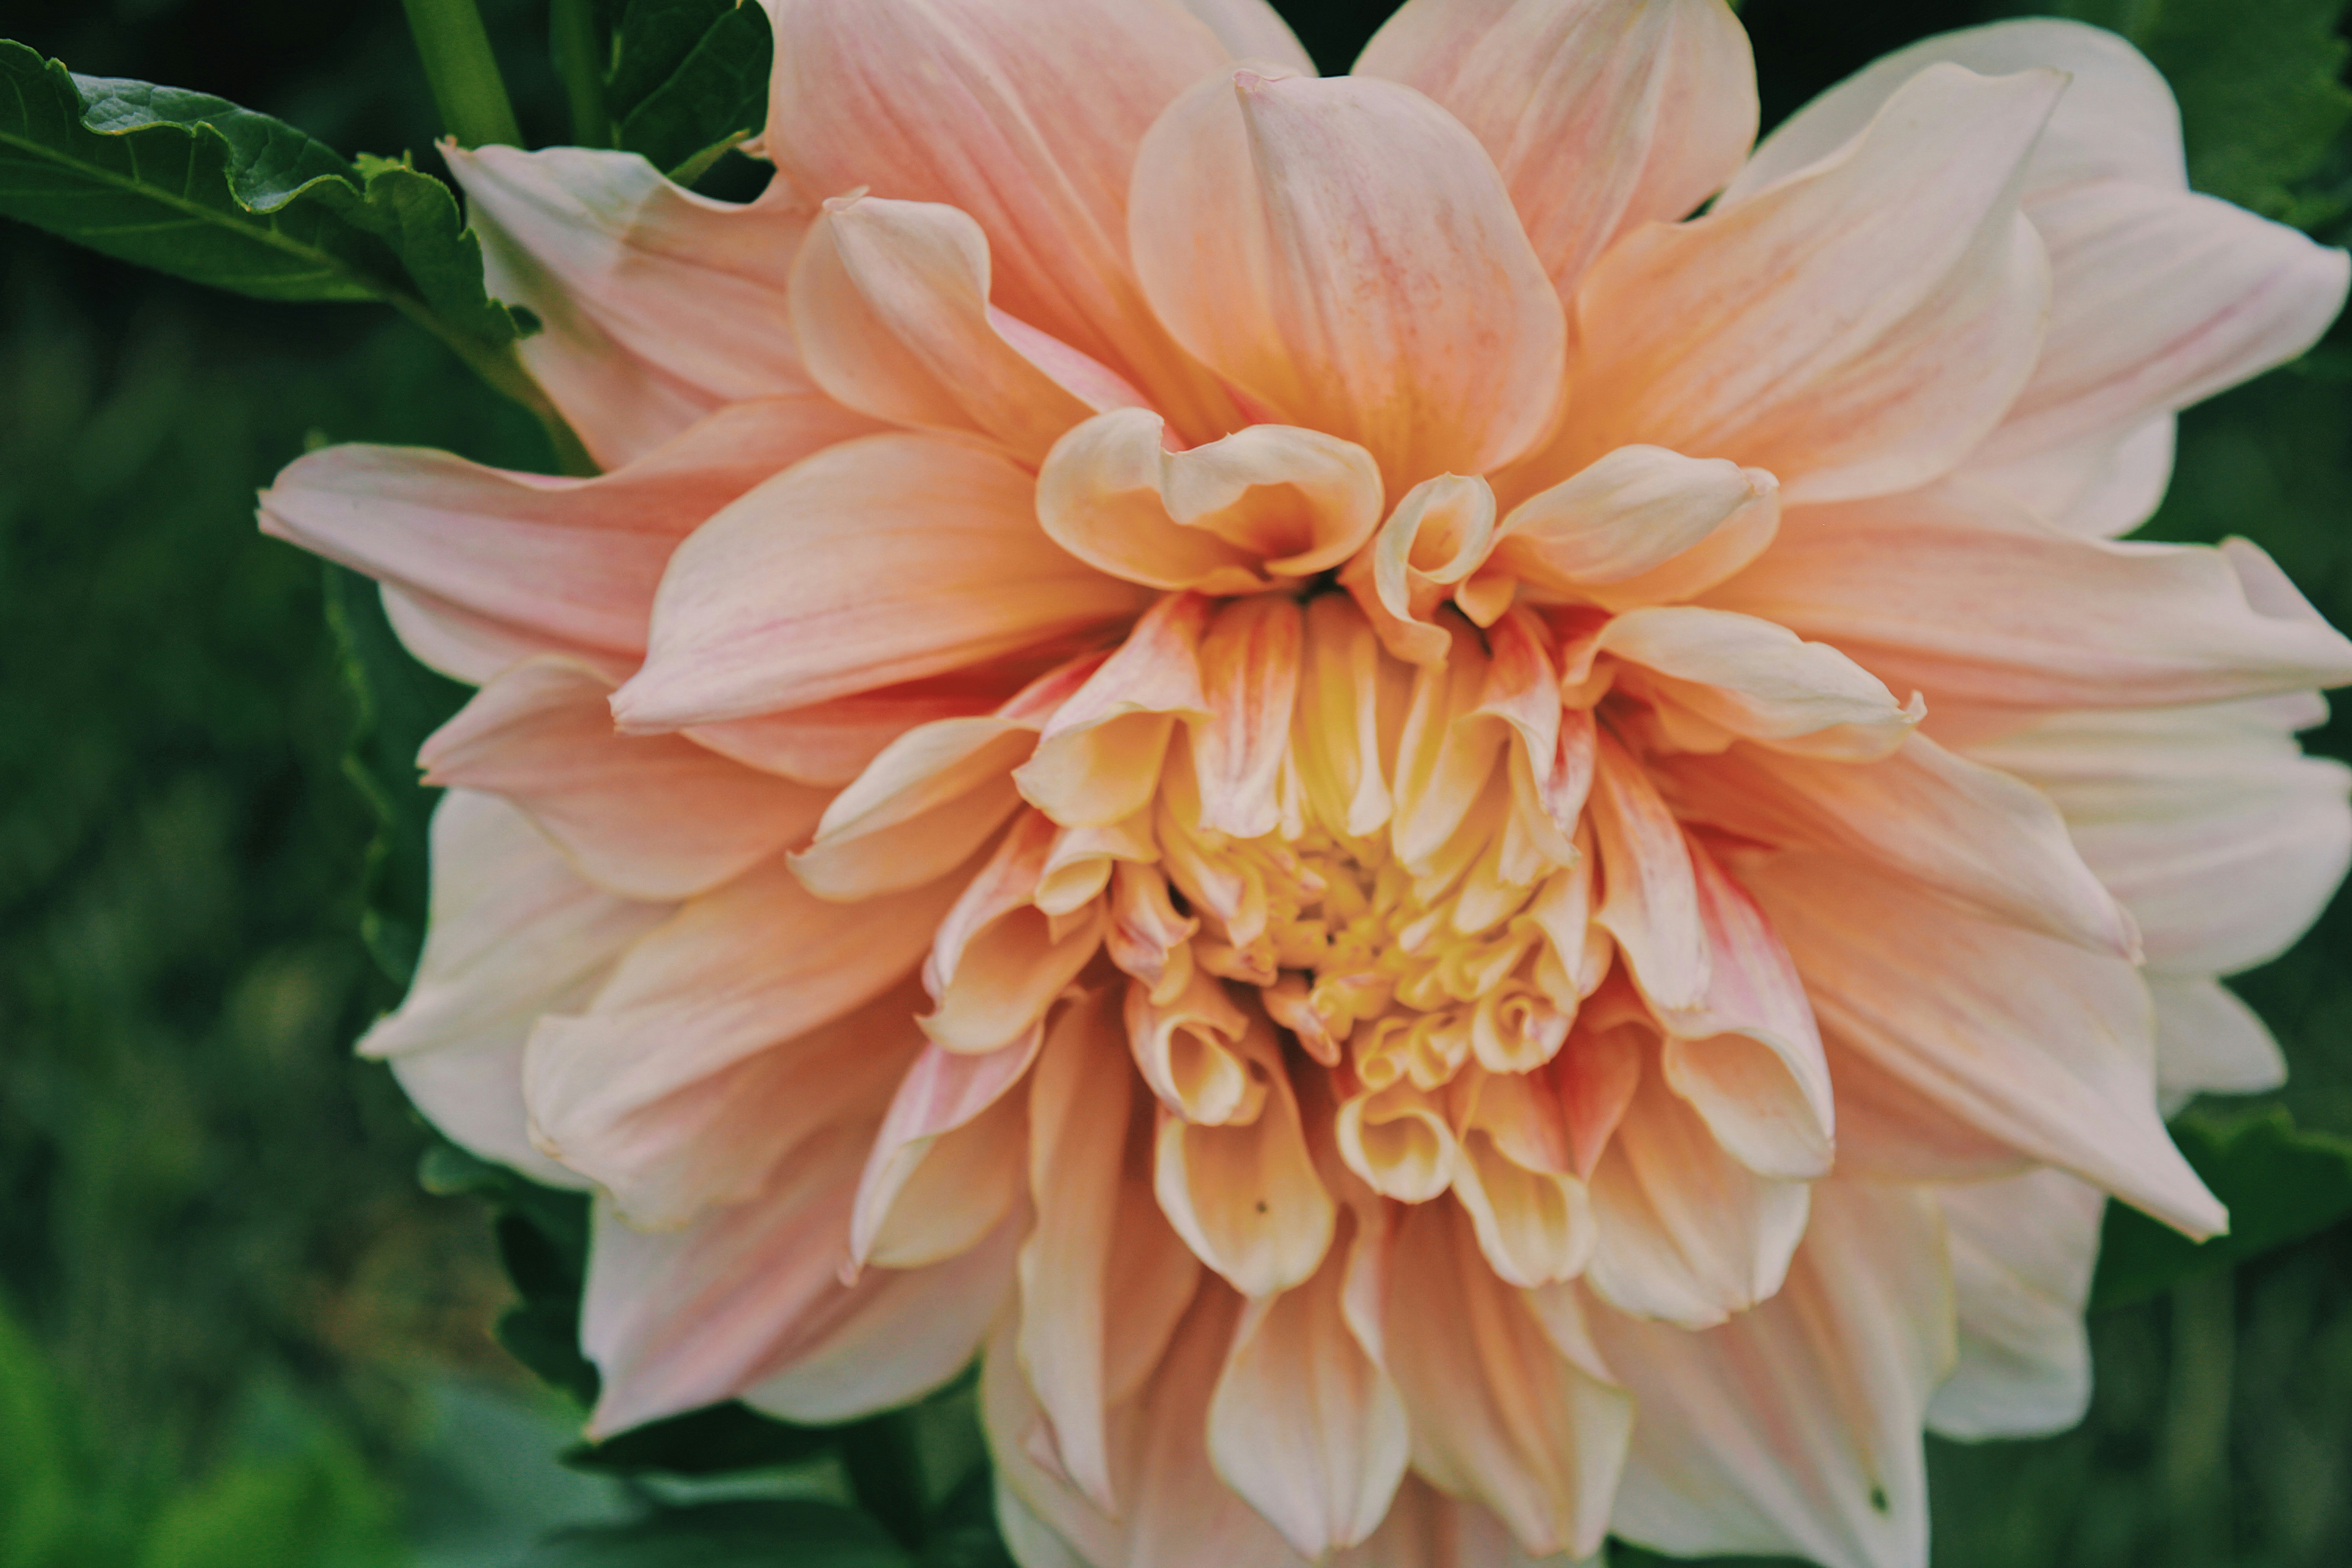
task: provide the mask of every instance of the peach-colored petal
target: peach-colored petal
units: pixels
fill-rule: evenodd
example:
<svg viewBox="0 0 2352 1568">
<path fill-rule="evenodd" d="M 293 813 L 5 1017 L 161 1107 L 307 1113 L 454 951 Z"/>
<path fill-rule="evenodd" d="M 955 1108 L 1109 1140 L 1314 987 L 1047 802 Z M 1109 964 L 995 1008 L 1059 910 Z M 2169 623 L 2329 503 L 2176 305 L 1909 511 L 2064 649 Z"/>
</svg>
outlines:
<svg viewBox="0 0 2352 1568">
<path fill-rule="evenodd" d="M 725 404 L 810 391 L 785 313 L 788 271 L 813 213 L 781 187 L 747 206 L 710 200 L 667 181 L 639 155 L 579 147 L 554 147 L 530 153 L 499 144 L 467 149 L 446 142 L 439 150 L 467 198 L 468 222 L 483 242 L 486 286 L 493 297 L 530 310 L 542 328 L 519 344 L 522 360 L 602 465 L 614 468 L 640 457 Z"/>
<path fill-rule="evenodd" d="M 1453 644 L 1447 632 L 1431 622 L 1434 609 L 1483 566 L 1495 542 L 1496 505 L 1491 489 L 1481 478 L 1443 475 L 1416 485 L 1399 502 L 1370 546 L 1349 562 L 1341 578 L 1389 650 L 1400 659 L 1417 664 L 1443 662 Z"/>
<path fill-rule="evenodd" d="M 1430 869 L 1484 795 L 1511 739 L 1510 731 L 1479 711 L 1486 697 L 1489 662 L 1475 632 L 1456 620 L 1448 630 L 1454 646 L 1444 662 L 1418 668 L 1393 752 L 1391 846 L 1398 858 L 1416 874 Z"/>
<path fill-rule="evenodd" d="M 1304 619 L 1295 601 L 1266 595 L 1240 601 L 1221 609 L 1202 640 L 1199 654 L 1207 715 L 1192 732 L 1190 747 L 1202 803 L 1199 827 L 1248 839 L 1275 831 L 1279 818 L 1275 779 L 1286 753 L 1300 670 Z"/>
<path fill-rule="evenodd" d="M 971 1127 L 1006 1100 L 1036 1059 L 1044 1035 L 1042 1026 L 1013 1043 L 987 1054 L 951 1053 L 927 1042 L 898 1080 L 867 1155 L 854 1204 L 848 1254 L 852 1268 L 873 1260 L 889 1267 L 903 1267 L 876 1245 L 897 1213 L 925 1206 L 919 1200 L 930 1194 L 910 1191 L 910 1184 L 928 1173 L 931 1152 L 950 1135 Z M 1024 1140 L 1016 1138 L 1012 1144 L 1016 1169 Z M 977 1231 L 992 1227 L 992 1217 Z"/>
<path fill-rule="evenodd" d="M 1773 750 L 1845 762 L 1871 762 L 1892 753 L 1911 733 L 1925 711 L 1916 693 L 1908 704 L 1898 703 L 1884 683 L 1833 647 L 1806 640 L 1770 621 L 1693 605 L 1636 608 L 1612 619 L 1600 632 L 1597 647 L 1641 669 L 1639 675 L 1621 674 L 1618 683 L 1697 721 L 1702 737 L 1709 730 L 1754 741 Z"/>
<path fill-rule="evenodd" d="M 1592 1331 L 1640 1410 L 1612 1528 L 1628 1539 L 1677 1555 L 1798 1553 L 1827 1568 L 1918 1568 L 1927 1562 L 1926 1474 L 1918 1431 L 1931 1394 L 1954 1355 L 1952 1283 L 1942 1255 L 1940 1222 L 1930 1199 L 1916 1190 L 1829 1181 L 1817 1187 L 1818 1212 L 1780 1296 L 1703 1336 L 1596 1311 Z"/>
<path fill-rule="evenodd" d="M 1235 59 L 1264 59 L 1312 75 L 1316 67 L 1280 15 L 1265 0 L 1161 0 L 1165 4 L 1175 4 L 1204 23 Z"/>
<path fill-rule="evenodd" d="M 1129 178 L 1143 132 L 1181 90 L 1231 58 L 1208 26 L 1165 0 L 877 0 L 845 7 L 832 0 L 773 0 L 777 58 L 763 143 L 783 183 L 810 205 L 866 187 L 879 197 L 948 204 L 970 214 L 986 234 L 994 266 L 997 305 L 1126 375 L 1196 439 L 1231 428 L 1231 405 L 1214 382 L 1176 347 L 1139 298 L 1126 258 Z"/>
<path fill-rule="evenodd" d="M 1105 914 L 1097 902 L 1065 919 L 1051 918 L 1034 906 L 1035 890 L 1055 836 L 1054 824 L 1034 811 L 1024 811 L 941 921 L 922 974 L 938 1005 L 920 1021 L 928 1037 L 950 1051 L 977 1053 L 999 1050 L 1029 1031 L 1098 949 Z"/>
<path fill-rule="evenodd" d="M 1441 473 L 1477 474 L 1517 456 L 1547 428 L 1559 384 L 1565 319 L 1489 159 L 1460 124 L 1417 93 L 1378 79 L 1276 77 L 1245 70 L 1205 80 L 1173 104 L 1142 143 L 1135 167 L 1129 231 L 1138 273 L 1155 310 L 1190 350 L 1278 416 L 1355 440 L 1373 452 L 1392 493 Z"/>
<path fill-rule="evenodd" d="M 453 789 L 435 811 L 430 921 L 414 983 L 401 1006 L 370 1029 L 358 1047 L 362 1054 L 387 1059 L 408 1095 L 453 1142 L 553 1186 L 582 1185 L 582 1178 L 550 1159 L 531 1144 L 522 1091 L 524 1047 L 538 1015 L 584 1005 L 627 947 L 668 912 L 664 906 L 623 900 L 588 883 L 518 809 L 494 797 Z"/>
<path fill-rule="evenodd" d="M 1154 1157 L 1154 1189 L 1171 1225 L 1201 1259 L 1246 1296 L 1260 1297 L 1292 1289 L 1312 1276 L 1330 1244 L 1336 1219 L 1335 1203 L 1317 1173 L 1303 1133 L 1298 1100 L 1270 1037 L 1244 1034 L 1240 1047 L 1257 1054 L 1267 1087 L 1259 1113 L 1248 1123 L 1194 1123 L 1160 1106 Z"/>
<path fill-rule="evenodd" d="M 1646 441 L 1695 457 L 1723 457 L 1776 473 L 1792 502 L 1888 493 L 1918 485 L 1955 468 L 1998 422 L 2030 375 L 2041 343 L 2050 281 L 2042 243 L 2017 206 L 2022 163 L 2064 79 L 2049 70 L 1989 80 L 1950 65 L 1931 67 L 1901 88 L 1855 144 L 1805 174 L 1683 225 L 1645 226 L 1622 239 L 1590 271 L 1576 300 L 1581 348 L 1570 371 L 1574 405 L 1562 440 L 1516 481 L 1522 495 L 1617 447 Z"/>
<path fill-rule="evenodd" d="M 1636 445 L 1609 452 L 1573 476 L 1520 502 L 1505 517 L 1492 555 L 1493 566 L 1547 594 L 1587 598 L 1612 608 L 1641 602 L 1668 581 L 1669 564 L 1725 533 L 1762 546 L 1777 524 L 1777 481 L 1770 474 L 1719 459 L 1697 460 L 1657 447 Z M 1713 563 L 1724 577 L 1745 563 L 1735 556 Z M 1675 574 L 1696 584 L 1700 574 Z"/>
<path fill-rule="evenodd" d="M 1932 714 L 1951 704 L 2009 713 L 2012 728 L 2040 710 L 2158 706 L 2210 701 L 2352 681 L 2352 644 L 2326 624 L 2261 552 L 2241 541 L 2221 548 L 2109 542 L 2070 536 L 2041 523 L 1990 493 L 1947 484 L 1912 494 L 1792 512 L 1767 556 L 1710 596 L 1711 604 L 1759 616 L 1840 647 L 1895 687 L 1923 689 Z"/>
<path fill-rule="evenodd" d="M 1208 1451 L 1218 1476 L 1276 1527 L 1301 1555 L 1314 1561 L 1365 1540 L 1379 1527 L 1406 1471 L 1410 1435 L 1405 1409 L 1392 1382 L 1349 1323 L 1344 1295 L 1359 1239 L 1351 1237 L 1345 1253 L 1336 1245 L 1315 1277 L 1297 1288 L 1245 1304 L 1208 1408 Z"/>
<path fill-rule="evenodd" d="M 2158 1115 L 2152 1054 L 2152 1016 L 2144 984 L 2128 963 L 1953 912 L 1893 879 L 1827 858 L 1790 854 L 1758 868 L 1750 883 L 1805 977 L 1823 1034 L 2022 1156 L 2065 1168 L 2200 1238 L 2225 1226 L 2227 1215 L 2173 1146 Z"/>
<path fill-rule="evenodd" d="M 2148 978 L 2156 1012 L 2156 1057 L 2160 1104 L 2168 1117 L 2200 1093 L 2249 1094 L 2276 1089 L 2287 1080 L 2287 1066 L 2281 1047 L 2261 1018 L 2233 993 L 2212 979 L 2155 975 Z"/>
<path fill-rule="evenodd" d="M 1338 1150 L 1345 1165 L 1379 1194 L 1408 1203 L 1424 1203 L 1438 1197 L 1454 1183 L 1460 1148 L 1444 1102 L 1403 1078 L 1378 1090 L 1353 1095 L 1339 1105 L 1332 1126 Z"/>
<path fill-rule="evenodd" d="M 2063 1172 L 2044 1169 L 2003 1181 L 1939 1187 L 1935 1195 L 1946 1221 L 1958 1320 L 1958 1357 L 1950 1378 L 1935 1393 L 1926 1415 L 1930 1430 L 1962 1440 L 2043 1436 L 2074 1426 L 2087 1409 L 2091 1392 L 2090 1346 L 2083 1321 L 2098 1252 L 2105 1194 Z"/>
<path fill-rule="evenodd" d="M 1709 0 L 1410 0 L 1374 37 L 1356 64 L 1358 72 L 1405 81 L 1452 111 L 1478 137 L 1500 170 L 1531 243 L 1564 299 L 1588 266 L 1616 237 L 1644 222 L 1683 219 L 1738 173 L 1757 129 L 1759 110 L 1749 43 L 1728 5 Z"/>
<path fill-rule="evenodd" d="M 1571 1172 L 1573 1156 L 1559 1100 L 1526 1076 L 1492 1073 L 1474 1081 L 1453 1170 L 1452 1191 L 1470 1218 L 1482 1253 L 1496 1276 L 1509 1285 L 1533 1287 L 1573 1278 L 1586 1268 L 1598 1237 L 1586 1184 Z"/>
<path fill-rule="evenodd" d="M 1643 1065 L 1639 1084 L 1593 1172 L 1590 1184 L 1600 1237 L 1585 1278 L 1601 1299 L 1622 1312 L 1664 1320 L 1685 1329 L 1705 1329 L 1750 1309 L 1780 1289 L 1790 1256 L 1807 1226 L 1809 1183 L 1760 1176 L 1726 1152 L 1696 1110 L 1672 1090 L 1655 1057 Z"/>
<path fill-rule="evenodd" d="M 872 422 L 811 394 L 730 406 L 626 467 L 593 479 L 573 479 L 488 468 L 437 451 L 357 446 L 330 447 L 290 464 L 260 499 L 261 529 L 415 594 L 494 623 L 533 651 L 573 652 L 624 668 L 644 651 L 656 585 L 680 540 L 746 491 L 814 451 L 872 430 Z M 451 671 L 471 680 L 485 680 L 508 660 Z"/>
<path fill-rule="evenodd" d="M 1028 359 L 991 317 L 989 246 L 977 222 L 951 206 L 870 197 L 829 198 L 793 265 L 791 302 L 793 328 L 812 380 L 845 405 L 899 425 L 982 434 L 1028 463 L 1037 463 L 1064 432 L 1098 410 Z"/>
<path fill-rule="evenodd" d="M 2325 705 L 2306 695 L 2181 709 L 2058 715 L 2018 734 L 1970 747 L 1969 755 L 2022 776 L 2055 802 L 2085 860 L 2137 921 L 2152 970 L 2189 975 L 2236 973 L 2278 955 L 2317 918 L 2352 862 L 2352 772 L 2337 762 L 2301 755 L 2293 732 L 2325 720 Z"/>
<path fill-rule="evenodd" d="M 1698 911 L 1709 948 L 1709 979 L 1706 999 L 1698 1008 L 1660 1015 L 1668 1033 L 1660 1061 L 1665 1083 L 1700 1112 L 1724 1150 L 1762 1175 L 1797 1179 L 1827 1174 L 1834 1142 L 1834 1106 L 1829 1070 L 1809 1001 L 1792 961 L 1751 897 L 1697 841 L 1691 842 L 1691 856 L 1698 893 Z"/>
<path fill-rule="evenodd" d="M 2069 839 L 2065 823 L 2044 794 L 2004 772 L 1967 760 L 1915 733 L 1892 755 L 1865 766 L 1795 757 L 1743 745 L 1704 759 L 1665 759 L 1656 766 L 1662 787 L 1679 815 L 1763 842 L 1821 850 L 1898 871 L 1917 885 L 1974 913 L 2120 956 L 2137 955 L 2137 936 L 2130 921 Z"/>
<path fill-rule="evenodd" d="M 1305 788 L 1322 820 L 1341 824 L 1352 834 L 1367 834 L 1386 823 L 1393 807 L 1386 768 L 1410 700 L 1410 685 L 1397 664 L 1381 658 L 1372 628 L 1338 599 L 1328 595 L 1310 600 L 1307 607 L 1309 630 L 1294 737 Z"/>
<path fill-rule="evenodd" d="M 1503 616 L 1488 629 L 1486 639 L 1492 658 L 1476 713 L 1496 717 L 1511 727 L 1515 742 L 1510 760 L 1514 801 L 1513 836 L 1505 842 L 1529 854 L 1508 872 L 1514 880 L 1531 880 L 1558 868 L 1571 867 L 1581 855 L 1573 843 L 1596 768 L 1597 731 L 1590 710 L 1561 708 L 1558 679 L 1538 621 L 1524 610 Z"/>
<path fill-rule="evenodd" d="M 1187 593 L 1161 598 L 1145 613 L 1116 652 L 1047 720 L 1034 755 L 1013 773 L 1023 796 L 1062 825 L 1107 826 L 1129 817 L 1151 801 L 1177 720 L 1203 718 L 1208 709 L 1199 661 L 1199 644 L 1213 608 L 1212 601 Z"/>
<path fill-rule="evenodd" d="M 1104 413 L 1071 431 L 1051 452 L 1037 483 L 1037 517 L 1049 536 L 1081 560 L 1128 581 L 1159 588 L 1246 594 L 1275 577 L 1306 577 L 1335 566 L 1355 552 L 1379 522 L 1382 484 L 1372 457 L 1360 447 L 1318 430 L 1260 424 L 1183 452 L 1166 449 L 1160 416 L 1147 409 Z"/>
<path fill-rule="evenodd" d="M 1932 1085 L 1923 1089 L 1866 1052 L 1853 1049 L 1833 1034 L 1823 1038 L 1840 1110 L 1836 1174 L 1864 1180 L 1947 1183 L 1996 1180 L 2021 1173 L 2037 1163 L 2010 1142 L 1985 1131 L 1966 1110 L 1943 1104 Z"/>
<path fill-rule="evenodd" d="M 1929 66 L 1946 61 L 1990 77 L 2052 68 L 2068 73 L 2066 88 L 2033 147 L 2027 169 L 2028 192 L 2046 191 L 2094 180 L 2122 179 L 2178 191 L 2186 185 L 2179 117 L 2170 88 L 2159 71 L 2126 39 L 2104 28 L 2052 17 L 2025 17 L 1932 36 L 1881 58 L 1808 103 L 1776 128 L 1726 193 L 1727 199 L 1741 200 L 1833 154 L 1860 134 L 1902 86 Z"/>
<path fill-rule="evenodd" d="M 888 434 L 838 445 L 782 473 L 719 512 L 679 547 L 655 598 L 647 666 L 614 697 L 614 713 L 627 729 L 678 728 L 789 708 L 950 670 L 1136 612 L 1142 596 L 1066 556 L 1036 529 L 1030 476 L 1002 457 L 940 437 Z"/>
<path fill-rule="evenodd" d="M 1674 1009 L 1696 1007 L 1705 1000 L 1709 978 L 1708 949 L 1698 910 L 1698 892 L 1685 836 L 1643 769 L 1612 735 L 1599 736 L 1599 763 L 1592 795 L 1592 816 L 1605 891 L 1594 921 L 1614 937 L 1643 994 L 1659 1006 Z"/>
<path fill-rule="evenodd" d="M 1633 1415 L 1633 1404 L 1595 1369 L 1572 1362 L 1556 1347 L 1522 1292 L 1502 1284 L 1486 1267 L 1466 1216 L 1435 1204 L 1416 1205 L 1404 1215 L 1391 1268 L 1387 1322 L 1388 1363 L 1412 1422 L 1413 1468 L 1435 1486 L 1491 1508 L 1529 1554 L 1592 1552 L 1604 1533 Z"/>
<path fill-rule="evenodd" d="M 614 732 L 607 703 L 613 681 L 576 661 L 542 656 L 500 674 L 428 740 L 419 758 L 428 783 L 499 794 L 525 808 L 592 881 L 630 898 L 671 901 L 707 890 L 807 836 L 827 802 L 825 793 L 743 767 L 687 740 L 672 736 L 623 737 Z M 648 800 L 660 800 L 663 810 L 647 811 Z"/>
</svg>

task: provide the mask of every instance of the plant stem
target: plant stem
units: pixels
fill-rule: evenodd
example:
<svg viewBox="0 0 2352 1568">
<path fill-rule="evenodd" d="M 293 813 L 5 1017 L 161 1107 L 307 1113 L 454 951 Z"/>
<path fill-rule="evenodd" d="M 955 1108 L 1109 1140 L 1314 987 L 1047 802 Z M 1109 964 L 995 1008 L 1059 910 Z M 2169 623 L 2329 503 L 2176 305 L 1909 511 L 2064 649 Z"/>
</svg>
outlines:
<svg viewBox="0 0 2352 1568">
<path fill-rule="evenodd" d="M 604 98 L 604 68 L 607 41 L 599 37 L 593 0 L 552 0 L 551 14 L 551 47 L 559 75 L 564 84 L 575 145 L 597 147 L 614 146 L 614 133 Z"/>
<path fill-rule="evenodd" d="M 2231 1560 L 2230 1435 L 2235 1343 L 2235 1275 L 2225 1268 L 2185 1279 L 2173 1289 L 2169 1385 L 2161 1460 L 2168 1507 L 2171 1562 L 2203 1568 Z"/>
<path fill-rule="evenodd" d="M 475 0 L 403 0 L 444 127 L 460 144 L 472 147 L 489 143 L 521 144 L 520 130 Z"/>
</svg>

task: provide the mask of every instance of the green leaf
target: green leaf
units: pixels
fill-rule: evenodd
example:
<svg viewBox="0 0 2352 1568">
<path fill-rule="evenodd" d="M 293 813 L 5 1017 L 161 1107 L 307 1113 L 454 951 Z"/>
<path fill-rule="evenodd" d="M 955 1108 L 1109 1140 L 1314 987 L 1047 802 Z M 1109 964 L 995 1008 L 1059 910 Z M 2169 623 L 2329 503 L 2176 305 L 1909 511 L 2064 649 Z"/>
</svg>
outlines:
<svg viewBox="0 0 2352 1568">
<path fill-rule="evenodd" d="M 414 972 L 426 920 L 429 823 L 441 792 L 421 784 L 415 759 L 425 738 L 465 702 L 467 689 L 417 663 L 396 639 L 373 582 L 346 568 L 325 566 L 325 605 L 357 714 L 344 756 L 344 771 L 367 803 L 377 825 L 363 872 L 362 932 L 370 952 L 386 974 L 404 987 Z"/>
<path fill-rule="evenodd" d="M 2172 1130 L 2184 1155 L 2231 1212 L 2231 1230 L 2207 1242 L 2198 1244 L 2133 1209 L 2109 1204 L 2090 1305 L 2096 1309 L 2124 1305 L 2158 1294 L 2184 1279 L 2221 1268 L 2328 1226 L 2352 1214 L 2352 1140 L 2296 1127 L 2284 1110 L 2219 1127 L 2187 1118 Z"/>
<path fill-rule="evenodd" d="M 614 122 L 616 145 L 640 153 L 679 182 L 690 184 L 725 150 L 757 133 L 764 124 L 773 40 L 764 7 L 729 0 L 629 0 L 614 39 L 614 67 L 606 80 L 605 105 Z"/>
<path fill-rule="evenodd" d="M 732 1401 L 641 1426 L 600 1443 L 577 1447 L 562 1456 L 565 1463 L 585 1469 L 627 1473 L 651 1471 L 684 1476 L 703 1476 L 775 1468 L 804 1460 L 830 1447 L 835 1436 L 832 1431 L 788 1426 Z"/>
<path fill-rule="evenodd" d="M 292 1458 L 236 1461 L 200 1486 L 175 1497 L 150 1525 L 136 1560 L 137 1568 L 397 1568 L 409 1556 L 398 1536 L 393 1508 L 357 1456 L 339 1446 Z"/>
<path fill-rule="evenodd" d="M 55 1386 L 38 1348 L 0 1305 L 0 1456 L 6 1456 L 0 1465 L 0 1568 L 42 1568 L 63 1562 L 79 1495 L 71 1471 L 77 1439 L 69 1410 Z"/>
<path fill-rule="evenodd" d="M 838 1505 L 798 1500 L 719 1503 L 667 1510 L 646 1521 L 627 1525 L 563 1532 L 521 1560 L 513 1568 L 912 1568 L 912 1560 L 866 1516 Z"/>
</svg>

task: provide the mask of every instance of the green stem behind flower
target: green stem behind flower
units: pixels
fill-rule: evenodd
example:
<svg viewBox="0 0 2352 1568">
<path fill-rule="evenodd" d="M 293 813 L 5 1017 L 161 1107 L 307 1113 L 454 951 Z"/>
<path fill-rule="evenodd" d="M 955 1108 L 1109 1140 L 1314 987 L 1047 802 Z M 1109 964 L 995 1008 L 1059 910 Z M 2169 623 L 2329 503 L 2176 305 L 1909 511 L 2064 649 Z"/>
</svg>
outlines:
<svg viewBox="0 0 2352 1568">
<path fill-rule="evenodd" d="M 521 137 L 511 103 L 474 0 L 403 0 L 445 130 L 461 144 L 471 147 L 489 143 L 521 144 Z"/>
<path fill-rule="evenodd" d="M 603 39 L 596 23 L 594 0 L 552 0 L 551 14 L 551 47 L 558 72 L 564 84 L 575 144 L 602 148 L 614 145 L 613 121 L 605 100 Z"/>
</svg>

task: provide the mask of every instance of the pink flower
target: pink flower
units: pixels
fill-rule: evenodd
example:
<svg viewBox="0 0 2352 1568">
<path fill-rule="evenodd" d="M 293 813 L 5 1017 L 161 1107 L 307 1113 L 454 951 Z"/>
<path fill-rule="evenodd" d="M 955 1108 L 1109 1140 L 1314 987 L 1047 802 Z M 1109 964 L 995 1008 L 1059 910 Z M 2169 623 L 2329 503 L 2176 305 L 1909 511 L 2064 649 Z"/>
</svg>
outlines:
<svg viewBox="0 0 2352 1568">
<path fill-rule="evenodd" d="M 2088 1391 L 2080 1320 L 2104 1194 L 2202 1236 L 2226 1218 L 2166 1137 L 2160 1106 L 2278 1079 L 2276 1047 L 2216 979 L 2280 951 L 2335 888 L 2352 847 L 2345 770 L 2295 749 L 2352 654 L 2258 550 L 2116 543 L 2162 492 L 2176 409 L 2307 348 L 2343 301 L 2347 258 L 2186 188 L 2171 96 L 2128 45 L 2081 25 L 2026 20 L 1927 40 L 1834 89 L 1759 146 L 1747 40 L 1718 0 L 1411 0 L 1347 78 L 1320 79 L 1259 0 L 780 0 L 768 195 L 725 207 L 609 152 L 453 152 L 501 292 L 547 321 L 526 355 L 610 473 L 583 481 L 493 472 L 433 453 L 338 447 L 301 459 L 263 500 L 266 528 L 375 574 L 413 650 L 483 689 L 424 752 L 438 784 L 434 924 L 414 993 L 365 1043 L 461 1143 L 600 1196 L 583 1338 L 604 1376 L 598 1432 L 734 1396 L 799 1421 L 835 1421 L 916 1397 L 983 1350 L 1005 1528 L 1025 1564 L 1501 1564 L 1593 1552 L 1608 1531 L 1675 1552 L 1792 1552 L 1840 1568 L 1925 1562 L 1922 1426 L 1972 1436 L 2072 1423 Z"/>
</svg>

